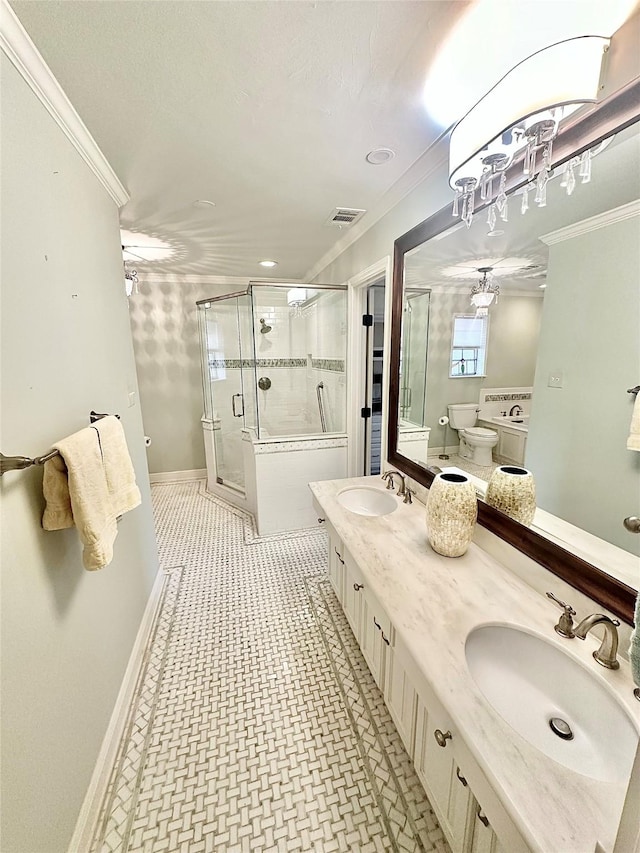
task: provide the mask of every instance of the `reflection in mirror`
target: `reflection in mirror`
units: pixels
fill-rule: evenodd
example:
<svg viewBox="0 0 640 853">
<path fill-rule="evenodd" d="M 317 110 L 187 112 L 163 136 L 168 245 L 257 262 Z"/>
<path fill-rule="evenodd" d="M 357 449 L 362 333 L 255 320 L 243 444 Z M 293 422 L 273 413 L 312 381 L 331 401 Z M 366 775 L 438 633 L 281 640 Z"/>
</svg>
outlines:
<svg viewBox="0 0 640 853">
<path fill-rule="evenodd" d="M 403 296 L 403 314 L 400 365 L 400 389 L 398 421 L 398 446 L 401 453 L 416 462 L 427 465 L 430 430 L 425 421 L 426 377 L 427 351 L 428 347 L 430 303 L 431 292 L 426 288 L 405 288 Z"/>
<path fill-rule="evenodd" d="M 640 553 L 640 537 L 627 532 L 622 519 L 640 514 L 640 454 L 626 449 L 634 400 L 626 390 L 640 383 L 640 240 L 640 139 L 637 123 L 592 149 L 592 180 L 584 185 L 562 165 L 547 184 L 547 206 L 538 208 L 521 188 L 508 198 L 508 222 L 487 223 L 486 212 L 476 215 L 470 228 L 459 222 L 405 255 L 398 452 L 424 466 L 450 464 L 476 476 L 481 487 L 498 464 L 518 464 L 534 472 L 538 509 L 532 526 L 560 544 L 573 535 L 585 540 L 579 529 L 608 542 L 636 556 Z M 629 586 L 638 587 L 638 561 L 621 557 L 615 566 L 602 566 Z M 429 431 L 426 457 L 408 451 L 403 424 Z M 486 299 L 470 301 L 473 286 L 477 291 L 498 290 L 485 309 Z M 418 288 L 430 290 L 430 296 L 415 296 Z M 414 310 L 423 298 L 427 311 Z M 446 416 L 450 421 L 446 431 L 439 423 Z M 421 345 L 427 357 L 418 365 Z M 437 458 L 446 454 L 451 458 L 445 464 Z"/>
</svg>

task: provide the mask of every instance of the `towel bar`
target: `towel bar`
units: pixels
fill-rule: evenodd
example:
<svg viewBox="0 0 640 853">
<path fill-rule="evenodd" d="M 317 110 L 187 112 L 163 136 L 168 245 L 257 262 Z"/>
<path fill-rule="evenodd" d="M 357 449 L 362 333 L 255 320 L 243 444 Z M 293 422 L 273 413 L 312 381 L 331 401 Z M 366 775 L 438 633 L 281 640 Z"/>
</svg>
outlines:
<svg viewBox="0 0 640 853">
<path fill-rule="evenodd" d="M 640 385 L 637 385 L 633 387 L 628 389 L 627 388 L 627 393 L 631 394 L 636 395 L 640 392 Z"/>
<path fill-rule="evenodd" d="M 24 456 L 6 456 L 0 452 L 0 476 L 7 472 L 15 470 L 22 470 L 34 466 L 42 465 L 49 460 L 60 454 L 57 450 L 53 450 L 41 456 L 32 458 Z M 104 417 L 108 417 L 108 413 L 97 413 L 91 410 L 90 415 L 90 423 L 92 424 Z M 114 415 L 119 419 L 120 415 Z"/>
</svg>

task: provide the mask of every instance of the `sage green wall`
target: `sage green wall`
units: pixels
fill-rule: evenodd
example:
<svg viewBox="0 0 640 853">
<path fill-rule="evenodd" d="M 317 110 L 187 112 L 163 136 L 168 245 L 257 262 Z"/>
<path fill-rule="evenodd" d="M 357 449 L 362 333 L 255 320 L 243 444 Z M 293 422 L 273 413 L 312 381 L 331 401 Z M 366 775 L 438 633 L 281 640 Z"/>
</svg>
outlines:
<svg viewBox="0 0 640 853">
<path fill-rule="evenodd" d="M 5 474 L 0 482 L 2 505 L 2 645 L 2 834 L 0 849 L 5 853 L 64 853 L 67 849 L 114 705 L 157 569 L 157 562 L 140 407 L 128 408 L 128 392 L 137 390 L 122 271 L 117 207 L 74 148 L 3 54 L 1 62 L 2 154 L 2 327 L 1 450 L 8 455 L 39 455 L 54 441 L 87 425 L 90 409 L 121 414 L 144 503 L 120 521 L 113 564 L 93 574 L 82 568 L 80 543 L 75 530 L 45 532 L 42 528 L 42 467 Z"/>
<path fill-rule="evenodd" d="M 205 469 L 204 445 L 201 421 L 203 410 L 202 378 L 196 301 L 244 289 L 248 286 L 248 280 L 229 280 L 228 284 L 197 282 L 180 274 L 146 278 L 141 274 L 138 294 L 133 294 L 129 301 L 130 320 L 145 432 L 153 441 L 147 452 L 150 473 Z"/>
<path fill-rule="evenodd" d="M 638 383 L 640 368 L 640 286 L 640 218 L 636 216 L 551 246 L 538 362 L 525 464 L 536 474 L 538 506 L 629 551 L 639 550 L 639 540 L 623 529 L 622 519 L 639 512 L 640 453 L 625 449 L 634 401 L 626 389 Z M 563 388 L 550 388 L 547 383 L 550 372 L 562 371 Z"/>
<path fill-rule="evenodd" d="M 449 365 L 453 315 L 471 313 L 468 293 L 449 293 L 440 290 L 432 292 L 427 365 L 426 424 L 435 430 L 431 444 L 436 447 L 442 445 L 442 428 L 437 426 L 438 417 L 448 414 L 447 405 L 454 403 L 478 402 L 481 388 L 514 387 L 525 387 L 533 385 L 543 299 L 536 297 L 503 294 L 489 310 L 489 335 L 485 377 L 449 378 Z M 449 431 L 447 443 L 451 445 L 457 441 L 455 432 Z"/>
</svg>

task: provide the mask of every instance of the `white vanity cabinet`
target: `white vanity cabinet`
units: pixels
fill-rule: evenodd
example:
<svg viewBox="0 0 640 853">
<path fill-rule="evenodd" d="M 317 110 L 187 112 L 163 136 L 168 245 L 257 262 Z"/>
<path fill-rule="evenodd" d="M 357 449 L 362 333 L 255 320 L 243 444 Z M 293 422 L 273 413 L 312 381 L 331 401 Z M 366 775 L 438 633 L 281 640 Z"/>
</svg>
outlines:
<svg viewBox="0 0 640 853">
<path fill-rule="evenodd" d="M 343 604 L 344 592 L 344 585 L 345 563 L 342 554 L 343 546 L 330 525 L 327 525 L 328 539 L 328 575 L 330 583 L 340 603 Z"/>
<path fill-rule="evenodd" d="M 332 528 L 328 524 L 328 577 L 335 592 L 342 605 L 344 612 L 377 684 L 383 690 L 385 667 L 385 650 L 392 645 L 392 629 L 390 619 L 365 582 L 363 575 L 356 563 Z"/>
<path fill-rule="evenodd" d="M 328 542 L 328 576 L 375 681 L 382 691 L 389 711 L 450 846 L 453 853 L 526 853 L 527 849 L 458 735 L 447 713 L 438 702 L 415 661 L 396 632 L 388 616 L 371 590 L 364 574 L 331 525 L 327 522 Z M 503 843 L 499 840 L 483 808 L 485 802 L 493 819 L 497 820 Z M 467 772 L 475 781 L 469 782 Z"/>
<path fill-rule="evenodd" d="M 394 631 L 393 636 L 393 645 L 389 645 L 386 650 L 384 694 L 385 702 L 408 754 L 412 756 L 415 742 L 415 731 L 418 699 L 411 673 L 412 664 L 411 659 L 402 641 Z"/>
<path fill-rule="evenodd" d="M 524 463 L 527 436 L 527 432 L 500 426 L 498 429 L 499 437 L 497 453 L 501 460 L 521 465 Z"/>
<path fill-rule="evenodd" d="M 433 697 L 429 697 L 426 705 L 421 695 L 418 700 L 418 715 L 414 755 L 414 768 L 423 785 L 440 824 L 454 853 L 503 853 L 528 850 L 515 832 L 508 831 L 509 847 L 503 846 L 500 842 L 469 782 L 458 752 L 466 753 L 466 749 L 459 749 L 460 741 L 448 716 Z M 482 800 L 486 792 L 484 782 L 476 793 Z M 494 813 L 497 807 L 494 794 L 491 798 Z M 506 814 L 500 814 L 501 821 L 508 821 Z M 475 768 L 476 778 L 479 771 Z M 470 763 L 467 754 L 465 760 Z"/>
</svg>

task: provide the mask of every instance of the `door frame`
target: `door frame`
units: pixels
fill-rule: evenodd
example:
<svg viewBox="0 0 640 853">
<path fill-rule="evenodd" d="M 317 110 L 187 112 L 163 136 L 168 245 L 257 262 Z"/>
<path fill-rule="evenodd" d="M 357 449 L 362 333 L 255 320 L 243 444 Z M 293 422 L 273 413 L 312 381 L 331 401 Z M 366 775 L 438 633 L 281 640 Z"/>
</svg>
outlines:
<svg viewBox="0 0 640 853">
<path fill-rule="evenodd" d="M 365 443 L 360 410 L 364 404 L 366 392 L 366 329 L 362 324 L 362 316 L 366 311 L 366 288 L 384 278 L 385 296 L 385 314 L 383 356 L 381 447 L 381 468 L 385 471 L 387 460 L 387 433 L 389 389 L 389 358 L 391 338 L 391 295 L 392 255 L 387 255 L 347 280 L 348 294 L 348 330 L 347 416 L 346 420 L 348 441 L 347 472 L 348 477 L 362 476 L 364 472 L 364 461 Z"/>
</svg>

